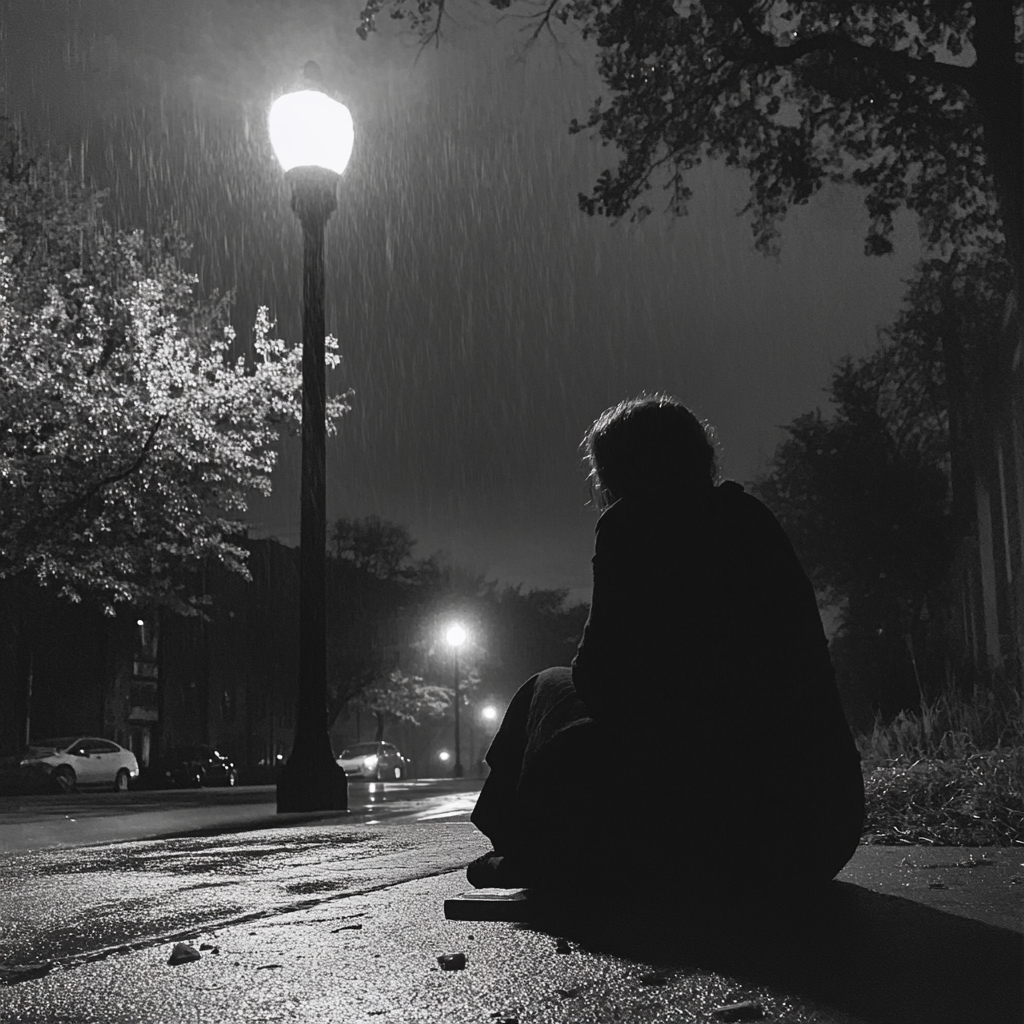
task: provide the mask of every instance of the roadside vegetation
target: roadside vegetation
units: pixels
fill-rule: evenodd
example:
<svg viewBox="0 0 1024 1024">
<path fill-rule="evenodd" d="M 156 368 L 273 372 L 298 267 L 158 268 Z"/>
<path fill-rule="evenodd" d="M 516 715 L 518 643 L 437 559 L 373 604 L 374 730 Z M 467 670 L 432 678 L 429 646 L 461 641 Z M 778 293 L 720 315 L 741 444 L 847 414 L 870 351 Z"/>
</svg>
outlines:
<svg viewBox="0 0 1024 1024">
<path fill-rule="evenodd" d="M 977 690 L 965 697 L 948 688 L 931 702 L 923 700 L 916 711 L 902 711 L 886 724 L 877 718 L 872 731 L 858 738 L 864 769 L 866 796 L 865 826 L 862 843 L 880 845 L 995 846 L 1024 846 L 1024 701 L 1017 687 L 1007 686 L 1002 690 Z"/>
</svg>

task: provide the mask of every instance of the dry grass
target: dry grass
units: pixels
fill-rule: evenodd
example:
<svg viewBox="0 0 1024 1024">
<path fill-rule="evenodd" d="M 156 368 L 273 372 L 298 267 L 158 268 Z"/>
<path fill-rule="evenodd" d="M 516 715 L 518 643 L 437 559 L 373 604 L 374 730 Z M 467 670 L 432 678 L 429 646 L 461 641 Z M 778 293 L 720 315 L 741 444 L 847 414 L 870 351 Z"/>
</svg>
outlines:
<svg viewBox="0 0 1024 1024">
<path fill-rule="evenodd" d="M 1024 845 L 1024 701 L 1018 688 L 1008 687 L 999 692 L 976 690 L 970 698 L 961 697 L 949 688 L 933 701 L 922 700 L 919 710 L 901 713 L 888 724 L 876 719 L 873 731 L 857 740 L 864 762 L 866 801 L 864 843 L 889 845 L 998 846 Z"/>
</svg>

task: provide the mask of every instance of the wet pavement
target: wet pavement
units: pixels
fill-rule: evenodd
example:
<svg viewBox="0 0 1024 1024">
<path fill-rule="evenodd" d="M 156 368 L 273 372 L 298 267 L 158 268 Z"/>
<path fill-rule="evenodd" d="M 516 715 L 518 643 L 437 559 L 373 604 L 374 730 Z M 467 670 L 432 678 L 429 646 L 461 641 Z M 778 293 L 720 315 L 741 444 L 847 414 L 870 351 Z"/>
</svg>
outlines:
<svg viewBox="0 0 1024 1024">
<path fill-rule="evenodd" d="M 0 854 L 128 840 L 301 824 L 317 820 L 344 819 L 376 822 L 398 818 L 417 820 L 468 820 L 483 780 L 428 779 L 381 783 L 349 782 L 349 812 L 343 813 L 277 815 L 276 791 L 273 785 L 216 789 L 130 792 L 126 794 L 87 792 L 64 795 L 41 795 L 0 798 Z"/>
<path fill-rule="evenodd" d="M 444 899 L 467 890 L 463 866 L 489 846 L 466 819 L 477 794 L 474 785 L 445 779 L 443 784 L 363 787 L 358 815 L 295 823 L 288 816 L 266 817 L 266 801 L 218 805 L 223 823 L 219 832 L 0 854 L 0 1020 L 6 1024 L 257 1024 L 282 1021 L 453 1024 L 700 1023 L 752 1019 L 788 1024 L 987 1024 L 1024 1020 L 1024 850 L 862 846 L 823 900 L 809 907 L 780 902 L 758 870 L 759 849 L 751 844 L 748 875 L 701 907 L 699 878 L 688 891 L 647 889 L 625 870 L 616 891 L 589 891 L 573 905 L 542 904 L 527 924 L 444 920 Z M 118 805 L 82 801 L 97 829 L 115 830 L 157 813 L 165 831 L 184 807 L 139 807 L 137 813 L 117 814 Z M 173 966 L 167 960 L 178 941 L 191 945 L 193 959 Z M 230 825 L 228 812 L 248 811 L 248 824 Z M 17 827 L 0 816 L 0 841 Z M 196 795 L 209 822 L 218 809 Z"/>
<path fill-rule="evenodd" d="M 54 960 L 69 962 L 120 946 L 233 921 L 271 915 L 457 867 L 486 849 L 486 840 L 472 829 L 465 845 L 453 845 L 444 823 L 427 823 L 398 829 L 381 825 L 335 823 L 330 825 L 286 827 L 206 837 L 188 837 L 44 851 L 0 858 L 5 893 L 0 900 L 0 950 L 8 966 Z"/>
<path fill-rule="evenodd" d="M 1021 851 L 1007 850 L 1000 864 L 980 851 L 953 850 L 943 866 L 933 850 L 862 847 L 824 901 L 811 907 L 767 903 L 755 910 L 727 892 L 705 909 L 669 890 L 643 892 L 627 875 L 618 893 L 591 891 L 575 906 L 550 906 L 528 924 L 444 920 L 443 899 L 468 889 L 461 866 L 487 845 L 468 823 L 410 823 L 406 820 L 376 826 L 348 823 L 187 840 L 166 840 L 4 858 L 3 870 L 22 859 L 42 869 L 34 892 L 30 868 L 14 885 L 39 920 L 19 922 L 64 954 L 0 988 L 0 1019 L 7 1024 L 262 1024 L 268 1022 L 475 1024 L 606 1024 L 708 1024 L 731 1019 L 757 1019 L 782 1024 L 999 1024 L 1023 1017 L 1021 934 L 928 905 L 950 890 L 931 889 L 929 879 L 963 877 L 962 912 L 983 872 L 1009 870 Z M 199 958 L 173 966 L 167 963 L 176 942 L 187 940 Z M 438 957 L 464 956 L 463 968 L 445 971 Z M 119 948 L 86 949 L 117 934 L 125 940 Z M 20 927 L 11 921 L 3 943 L 16 942 Z"/>
</svg>

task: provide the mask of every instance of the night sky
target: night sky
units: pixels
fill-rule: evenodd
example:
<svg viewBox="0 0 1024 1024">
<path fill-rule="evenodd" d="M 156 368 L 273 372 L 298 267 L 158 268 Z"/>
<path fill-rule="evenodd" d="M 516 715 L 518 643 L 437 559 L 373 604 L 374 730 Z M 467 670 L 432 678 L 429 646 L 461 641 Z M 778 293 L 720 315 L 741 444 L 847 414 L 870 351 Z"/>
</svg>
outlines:
<svg viewBox="0 0 1024 1024">
<path fill-rule="evenodd" d="M 657 211 L 641 226 L 585 218 L 575 201 L 615 155 L 587 135 L 569 136 L 566 126 L 601 92 L 591 51 L 566 29 L 564 46 L 542 43 L 518 60 L 522 23 L 457 0 L 442 47 L 423 50 L 386 17 L 367 43 L 355 36 L 360 0 L 0 0 L 0 112 L 20 120 L 32 139 L 109 191 L 106 213 L 122 227 L 156 228 L 174 218 L 195 242 L 194 265 L 204 289 L 236 290 L 232 320 L 246 345 L 257 305 L 268 304 L 283 337 L 300 339 L 301 237 L 266 133 L 266 112 L 310 58 L 321 63 L 326 85 L 352 110 L 357 140 L 327 237 L 327 326 L 339 339 L 344 361 L 327 386 L 355 389 L 354 408 L 328 443 L 328 518 L 376 514 L 409 527 L 421 555 L 444 550 L 455 562 L 504 582 L 570 589 L 574 598 L 588 598 L 594 521 L 577 447 L 583 431 L 603 408 L 643 389 L 674 393 L 717 427 L 725 476 L 749 481 L 771 456 L 783 425 L 822 402 L 831 366 L 840 355 L 865 353 L 895 314 L 919 250 L 914 224 L 899 221 L 895 256 L 869 259 L 861 255 L 866 219 L 855 191 L 829 188 L 786 220 L 780 260 L 755 254 L 748 222 L 737 214 L 746 197 L 744 176 L 710 163 L 690 179 L 695 193 L 689 217 L 674 221 Z M 253 533 L 298 542 L 298 443 L 284 443 L 271 498 L 250 505 Z"/>
</svg>

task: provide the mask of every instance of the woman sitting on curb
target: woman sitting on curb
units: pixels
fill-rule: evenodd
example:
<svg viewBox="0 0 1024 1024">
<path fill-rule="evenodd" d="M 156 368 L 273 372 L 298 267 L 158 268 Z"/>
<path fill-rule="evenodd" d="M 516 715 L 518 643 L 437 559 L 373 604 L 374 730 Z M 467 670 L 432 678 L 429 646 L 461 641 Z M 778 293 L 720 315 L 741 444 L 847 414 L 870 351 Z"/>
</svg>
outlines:
<svg viewBox="0 0 1024 1024">
<path fill-rule="evenodd" d="M 473 886 L 558 888 L 602 883 L 634 867 L 648 883 L 755 880 L 794 887 L 831 880 L 851 858 L 859 841 L 865 805 L 860 760 L 841 706 L 813 590 L 781 526 L 766 507 L 733 481 L 719 482 L 711 431 L 677 400 L 657 394 L 625 401 L 601 414 L 582 442 L 601 516 L 597 522 L 591 611 L 572 668 L 550 668 L 530 678 L 514 696 L 486 757 L 490 770 L 471 820 L 493 843 L 493 852 L 470 864 L 467 876 Z"/>
</svg>

